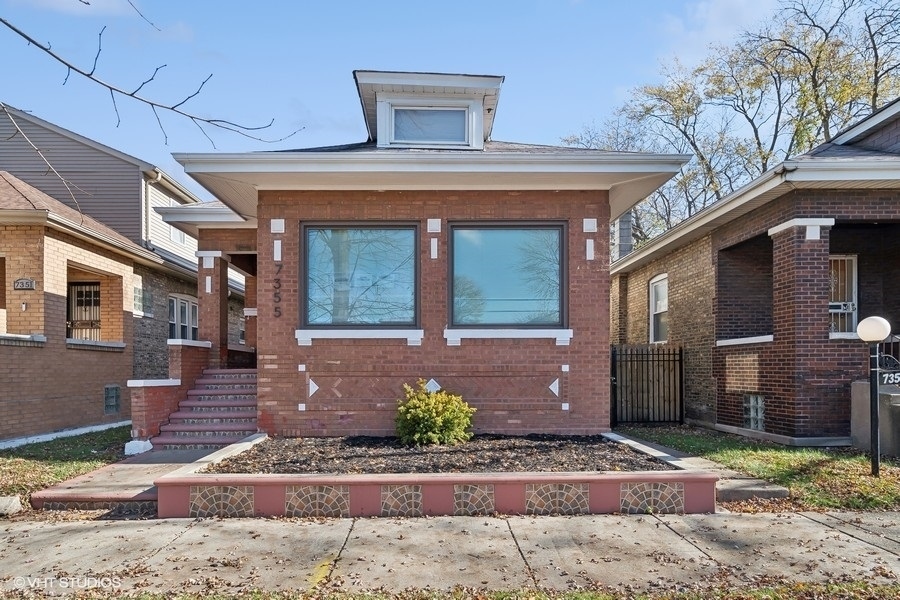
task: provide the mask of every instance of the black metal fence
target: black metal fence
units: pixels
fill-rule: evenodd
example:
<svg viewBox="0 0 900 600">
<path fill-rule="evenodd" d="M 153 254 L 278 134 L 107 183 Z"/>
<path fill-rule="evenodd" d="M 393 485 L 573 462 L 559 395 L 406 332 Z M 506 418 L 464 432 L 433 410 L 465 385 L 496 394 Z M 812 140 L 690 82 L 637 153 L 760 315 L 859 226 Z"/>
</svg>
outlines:
<svg viewBox="0 0 900 600">
<path fill-rule="evenodd" d="M 684 423 L 684 409 L 683 352 L 682 348 L 657 345 L 620 345 L 612 347 L 611 382 L 612 426 L 622 423 Z"/>
<path fill-rule="evenodd" d="M 890 336 L 879 345 L 880 367 L 886 370 L 897 370 L 900 366 L 900 336 L 895 334 Z"/>
</svg>

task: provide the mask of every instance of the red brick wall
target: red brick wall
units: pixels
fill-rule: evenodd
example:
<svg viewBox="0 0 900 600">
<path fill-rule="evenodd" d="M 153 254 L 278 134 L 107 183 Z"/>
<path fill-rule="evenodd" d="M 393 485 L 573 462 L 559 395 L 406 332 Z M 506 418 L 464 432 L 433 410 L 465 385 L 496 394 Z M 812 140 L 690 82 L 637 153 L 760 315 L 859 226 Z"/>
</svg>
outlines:
<svg viewBox="0 0 900 600">
<path fill-rule="evenodd" d="M 624 273 L 612 276 L 610 299 L 610 313 L 611 323 L 610 330 L 611 344 L 628 344 L 628 328 L 629 306 L 628 287 L 629 275 Z"/>
<path fill-rule="evenodd" d="M 0 439 L 47 433 L 58 430 L 130 419 L 130 398 L 126 383 L 132 372 L 132 318 L 126 316 L 126 306 L 132 302 L 132 264 L 128 259 L 91 246 L 80 240 L 40 227 L 2 226 L 0 230 L 0 252 L 6 256 L 6 292 L 10 308 L 7 312 L 8 334 L 43 334 L 47 342 L 25 342 L 10 339 L 0 340 Z M 66 287 L 69 263 L 104 273 L 104 341 L 126 342 L 124 349 L 96 348 L 66 344 Z M 104 415 L 104 389 L 105 385 L 119 385 L 121 396 L 119 413 Z M 29 276 L 36 281 L 36 291 L 12 291 L 12 280 Z M 27 302 L 26 311 L 21 310 L 22 301 Z"/>
<path fill-rule="evenodd" d="M 867 351 L 859 341 L 830 339 L 827 305 L 829 283 L 828 254 L 859 254 L 859 318 L 880 313 L 895 315 L 898 308 L 895 300 L 888 301 L 884 289 L 893 285 L 883 249 L 896 245 L 897 226 L 888 223 L 900 220 L 900 193 L 880 190 L 802 190 L 791 193 L 716 231 L 713 247 L 725 250 L 714 255 L 720 272 L 723 266 L 719 261 L 730 252 L 733 245 L 749 240 L 762 246 L 770 239 L 773 246 L 772 327 L 775 342 L 744 347 L 721 347 L 716 350 L 715 374 L 718 380 L 718 405 L 719 423 L 743 427 L 743 397 L 750 393 L 760 393 L 765 397 L 766 431 L 791 437 L 848 436 L 850 382 L 866 377 Z M 795 218 L 836 218 L 835 228 L 823 227 L 821 241 L 804 240 L 805 228 L 799 226 L 769 238 L 767 230 Z M 749 278 L 738 293 L 753 297 L 754 289 L 765 285 L 761 279 L 752 285 Z M 756 371 L 749 375 L 746 356 L 753 356 Z M 736 359 L 744 360 L 744 370 L 735 370 L 732 365 Z M 719 328 L 728 328 L 728 323 L 720 319 Z"/>
<path fill-rule="evenodd" d="M 478 410 L 474 418 L 475 431 L 512 433 L 535 432 L 595 433 L 609 429 L 609 351 L 608 200 L 606 192 L 263 192 L 259 195 L 258 305 L 259 427 L 284 435 L 393 434 L 397 399 L 402 396 L 402 384 L 433 377 L 447 389 L 459 393 Z M 543 220 L 566 221 L 568 229 L 568 326 L 575 331 L 570 346 L 559 346 L 551 339 L 483 340 L 463 339 L 460 346 L 448 346 L 443 334 L 448 318 L 448 220 Z M 421 346 L 408 346 L 405 340 L 313 340 L 312 346 L 299 346 L 294 334 L 299 325 L 300 222 L 304 221 L 414 221 L 420 223 L 420 321 L 425 335 Z M 282 240 L 283 268 L 279 274 L 282 317 L 275 318 L 273 239 Z M 285 234 L 269 234 L 271 218 L 285 218 Z M 426 233 L 428 218 L 441 218 L 443 230 L 437 234 Z M 598 233 L 583 234 L 583 218 L 597 218 Z M 596 254 L 593 262 L 585 259 L 586 239 L 594 239 Z M 439 259 L 430 259 L 430 239 L 438 239 Z M 310 378 L 320 387 L 311 398 L 307 393 Z M 559 398 L 548 388 L 558 377 L 560 384 Z"/>
<path fill-rule="evenodd" d="M 686 375 L 686 416 L 743 428 L 743 401 L 746 394 L 762 394 L 765 398 L 767 432 L 793 437 L 844 436 L 849 434 L 849 387 L 851 381 L 866 377 L 867 351 L 859 341 L 830 339 L 828 310 L 828 254 L 858 254 L 860 319 L 873 314 L 885 315 L 900 331 L 900 285 L 890 257 L 900 256 L 900 193 L 887 190 L 809 190 L 792 192 L 716 230 L 710 237 L 704 238 L 628 274 L 627 316 L 623 317 L 627 343 L 646 343 L 648 333 L 647 284 L 654 275 L 669 272 L 670 343 L 684 344 Z M 835 228 L 823 227 L 821 241 L 804 240 L 805 228 L 792 228 L 771 238 L 767 230 L 795 218 L 836 218 Z M 774 335 L 775 342 L 748 345 L 715 347 L 715 340 L 759 336 Z M 708 301 L 715 308 L 716 336 L 705 326 Z"/>
<path fill-rule="evenodd" d="M 773 324 L 772 320 L 773 302 L 772 288 L 773 268 L 772 260 L 773 254 L 771 239 L 767 236 L 760 236 L 731 247 L 720 250 L 717 255 L 717 273 L 716 294 L 717 302 L 716 339 L 729 339 L 753 337 L 772 334 Z"/>
<path fill-rule="evenodd" d="M 195 387 L 195 383 L 209 363 L 209 349 L 191 346 L 174 345 L 169 347 L 169 378 L 180 380 L 180 386 L 161 386 L 139 387 L 132 389 L 132 438 L 146 440 L 159 434 L 161 425 L 168 422 L 171 413 L 177 411 L 181 400 L 187 398 L 187 392 Z"/>
<path fill-rule="evenodd" d="M 691 420 L 715 423 L 715 385 L 712 368 L 712 351 L 714 339 L 710 324 L 714 322 L 714 276 L 711 257 L 710 238 L 706 237 L 628 274 L 625 328 L 623 343 L 634 344 L 646 344 L 649 340 L 649 281 L 660 274 L 668 274 L 669 308 L 669 345 L 684 347 L 685 417 Z"/>
</svg>

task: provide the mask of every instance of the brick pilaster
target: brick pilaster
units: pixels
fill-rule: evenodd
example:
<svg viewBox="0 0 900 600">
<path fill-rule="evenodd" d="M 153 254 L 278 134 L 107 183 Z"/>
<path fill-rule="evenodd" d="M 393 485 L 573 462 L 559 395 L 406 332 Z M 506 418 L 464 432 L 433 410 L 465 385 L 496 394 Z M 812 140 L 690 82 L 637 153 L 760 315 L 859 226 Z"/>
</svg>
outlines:
<svg viewBox="0 0 900 600">
<path fill-rule="evenodd" d="M 199 338 L 212 343 L 209 356 L 210 366 L 214 368 L 224 368 L 227 364 L 228 338 L 228 262 L 220 252 L 199 252 L 198 278 Z"/>
</svg>

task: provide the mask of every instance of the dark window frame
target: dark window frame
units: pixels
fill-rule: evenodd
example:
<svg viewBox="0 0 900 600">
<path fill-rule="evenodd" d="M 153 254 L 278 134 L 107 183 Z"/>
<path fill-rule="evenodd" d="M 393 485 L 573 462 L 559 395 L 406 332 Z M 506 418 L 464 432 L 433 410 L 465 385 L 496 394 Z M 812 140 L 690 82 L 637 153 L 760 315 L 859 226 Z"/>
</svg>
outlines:
<svg viewBox="0 0 900 600">
<path fill-rule="evenodd" d="M 421 296 L 422 292 L 421 277 L 421 224 L 417 221 L 312 221 L 300 223 L 300 254 L 298 262 L 299 320 L 301 329 L 318 330 L 367 330 L 408 329 L 413 330 L 421 328 Z M 414 279 L 413 290 L 413 319 L 411 323 L 357 323 L 335 324 L 309 323 L 308 269 L 308 231 L 321 229 L 376 230 L 407 230 L 413 232 L 413 275 Z"/>
<path fill-rule="evenodd" d="M 550 219 L 545 220 L 511 221 L 457 221 L 448 224 L 447 295 L 448 329 L 567 329 L 569 321 L 568 250 L 569 240 L 568 221 Z M 519 323 L 479 323 L 475 324 L 463 323 L 455 324 L 454 305 L 454 232 L 459 229 L 510 230 L 537 230 L 558 229 L 560 238 L 559 257 L 560 278 L 559 287 L 559 322 L 555 324 L 539 323 L 535 324 Z"/>
</svg>

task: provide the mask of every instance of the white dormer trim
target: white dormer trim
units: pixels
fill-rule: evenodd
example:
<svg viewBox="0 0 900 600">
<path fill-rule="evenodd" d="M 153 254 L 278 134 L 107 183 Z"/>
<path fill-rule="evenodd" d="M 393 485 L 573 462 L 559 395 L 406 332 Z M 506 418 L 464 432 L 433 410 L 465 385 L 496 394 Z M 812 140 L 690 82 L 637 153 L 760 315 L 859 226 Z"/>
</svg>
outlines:
<svg viewBox="0 0 900 600">
<path fill-rule="evenodd" d="M 484 135 L 483 103 L 478 97 L 426 95 L 406 95 L 377 93 L 377 147 L 382 148 L 394 147 L 404 148 L 474 149 L 479 150 L 483 149 Z M 416 141 L 397 139 L 395 135 L 395 112 L 399 109 L 457 109 L 466 111 L 464 140 L 460 142 L 443 140 L 425 141 Z"/>
</svg>

